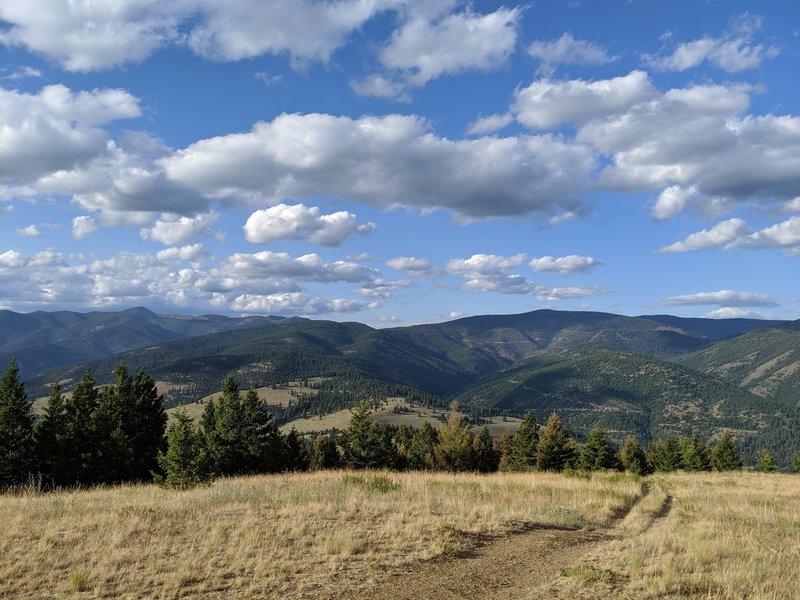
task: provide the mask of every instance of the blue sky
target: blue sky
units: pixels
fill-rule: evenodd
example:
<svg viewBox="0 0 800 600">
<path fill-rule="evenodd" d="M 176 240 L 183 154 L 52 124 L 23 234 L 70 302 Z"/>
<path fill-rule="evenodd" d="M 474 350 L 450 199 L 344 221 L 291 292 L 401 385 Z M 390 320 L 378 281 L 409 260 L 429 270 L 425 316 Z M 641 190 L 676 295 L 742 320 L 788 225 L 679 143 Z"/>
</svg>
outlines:
<svg viewBox="0 0 800 600">
<path fill-rule="evenodd" d="M 0 5 L 0 308 L 15 310 L 114 310 L 141 305 L 163 313 L 276 314 L 359 321 L 381 326 L 445 320 L 463 315 L 521 312 L 541 308 L 690 316 L 799 318 L 800 307 L 800 5 L 795 1 L 534 1 L 519 5 L 449 0 L 228 1 L 194 0 L 4 0 Z"/>
</svg>

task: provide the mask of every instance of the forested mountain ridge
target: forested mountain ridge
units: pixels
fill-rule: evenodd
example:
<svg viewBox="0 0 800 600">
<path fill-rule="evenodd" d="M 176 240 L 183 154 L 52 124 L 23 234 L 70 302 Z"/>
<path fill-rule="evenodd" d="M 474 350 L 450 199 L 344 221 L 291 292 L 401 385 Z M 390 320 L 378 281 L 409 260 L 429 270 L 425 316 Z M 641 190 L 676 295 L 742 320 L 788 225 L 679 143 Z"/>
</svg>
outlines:
<svg viewBox="0 0 800 600">
<path fill-rule="evenodd" d="M 17 359 L 25 376 L 31 376 L 43 370 L 56 366 L 102 358 L 133 349 L 194 336 L 264 325 L 285 321 L 282 317 L 244 317 L 236 318 L 217 315 L 190 316 L 184 315 L 158 315 L 145 308 L 135 308 L 124 311 L 79 313 L 67 311 L 51 312 L 38 311 L 25 314 L 0 309 L 0 364 L 6 364 L 12 355 Z"/>
<path fill-rule="evenodd" d="M 675 358 L 676 362 L 694 369 L 711 374 L 736 384 L 759 396 L 775 398 L 788 406 L 800 407 L 800 320 L 768 327 L 717 343 L 699 351 Z"/>
</svg>

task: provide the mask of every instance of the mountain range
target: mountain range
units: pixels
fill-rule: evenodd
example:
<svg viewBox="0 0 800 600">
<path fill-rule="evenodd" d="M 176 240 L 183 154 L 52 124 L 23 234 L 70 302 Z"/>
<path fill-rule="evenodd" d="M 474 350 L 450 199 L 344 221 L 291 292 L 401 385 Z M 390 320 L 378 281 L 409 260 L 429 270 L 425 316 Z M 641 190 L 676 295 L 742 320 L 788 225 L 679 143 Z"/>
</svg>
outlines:
<svg viewBox="0 0 800 600">
<path fill-rule="evenodd" d="M 293 379 L 319 377 L 338 382 L 327 386 L 344 406 L 366 388 L 375 390 L 398 386 L 437 397 L 443 406 L 453 398 L 477 412 L 520 414 L 532 409 L 542 421 L 555 409 L 580 440 L 594 423 L 600 423 L 618 439 L 631 432 L 645 441 L 664 434 L 697 431 L 713 439 L 724 430 L 732 431 L 748 453 L 772 443 L 782 463 L 800 446 L 800 431 L 795 428 L 800 374 L 800 321 L 686 319 L 667 315 L 631 317 L 605 313 L 540 310 L 522 314 L 475 316 L 437 324 L 377 329 L 359 323 L 274 317 L 160 316 L 141 308 L 117 313 L 33 313 L 25 315 L 0 311 L 0 360 L 13 352 L 22 366 L 31 395 L 44 395 L 52 381 L 72 381 L 89 367 L 101 383 L 108 380 L 115 365 L 122 360 L 134 369 L 143 368 L 164 384 L 167 405 L 189 403 L 218 390 L 224 375 L 234 372 L 242 388 L 274 385 Z"/>
</svg>

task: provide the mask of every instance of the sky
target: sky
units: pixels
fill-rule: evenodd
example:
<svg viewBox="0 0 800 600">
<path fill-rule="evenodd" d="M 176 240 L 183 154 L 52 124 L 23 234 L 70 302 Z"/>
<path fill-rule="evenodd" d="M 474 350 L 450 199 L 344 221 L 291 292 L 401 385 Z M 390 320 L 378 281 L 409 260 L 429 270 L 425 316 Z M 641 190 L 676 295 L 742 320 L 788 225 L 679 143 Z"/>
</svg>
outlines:
<svg viewBox="0 0 800 600">
<path fill-rule="evenodd" d="M 441 321 L 469 315 L 515 313 L 543 308 L 707 317 L 800 318 L 800 7 L 796 0 L 745 2 L 734 0 L 535 0 L 519 4 L 449 0 L 107 0 L 1 0 L 0 5 L 0 309 L 106 311 L 142 306 L 164 314 L 295 315 L 389 326 Z"/>
</svg>

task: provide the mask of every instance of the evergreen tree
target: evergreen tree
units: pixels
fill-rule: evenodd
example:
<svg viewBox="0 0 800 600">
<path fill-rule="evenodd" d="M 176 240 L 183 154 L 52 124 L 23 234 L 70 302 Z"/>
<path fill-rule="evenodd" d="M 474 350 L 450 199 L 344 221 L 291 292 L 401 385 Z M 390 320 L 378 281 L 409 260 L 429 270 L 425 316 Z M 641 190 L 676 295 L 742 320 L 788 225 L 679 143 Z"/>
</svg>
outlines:
<svg viewBox="0 0 800 600">
<path fill-rule="evenodd" d="M 285 468 L 290 471 L 304 471 L 308 469 L 310 459 L 304 439 L 293 426 L 285 438 L 286 458 Z"/>
<path fill-rule="evenodd" d="M 41 472 L 46 482 L 56 487 L 66 483 L 62 478 L 65 467 L 64 463 L 70 455 L 71 450 L 66 445 L 65 441 L 67 426 L 67 407 L 60 384 L 53 384 L 44 414 L 37 424 L 35 434 L 37 453 Z"/>
<path fill-rule="evenodd" d="M 489 431 L 487 426 L 484 426 L 478 436 L 474 437 L 473 442 L 473 450 L 475 458 L 475 469 L 483 473 L 487 473 L 497 471 L 500 457 L 499 452 L 495 449 L 493 439 Z"/>
<path fill-rule="evenodd" d="M 247 465 L 243 467 L 248 472 L 254 473 L 265 472 L 278 472 L 284 470 L 287 466 L 287 447 L 284 439 L 274 422 L 266 406 L 258 397 L 257 393 L 254 389 L 250 389 L 242 401 L 242 435 L 246 444 Z"/>
<path fill-rule="evenodd" d="M 117 483 L 123 480 L 128 471 L 133 460 L 132 452 L 122 427 L 122 415 L 123 403 L 127 401 L 130 394 L 129 389 L 118 392 L 119 380 L 114 383 L 105 387 L 100 391 L 95 409 L 92 413 L 89 428 L 93 445 L 94 473 L 91 483 Z M 119 366 L 116 372 L 117 377 L 123 377 L 126 385 L 130 382 L 125 367 Z"/>
<path fill-rule="evenodd" d="M 99 394 L 96 388 L 96 382 L 91 371 L 87 370 L 72 391 L 72 396 L 66 407 L 66 425 L 64 439 L 64 447 L 68 449 L 68 455 L 64 457 L 63 470 L 59 478 L 66 485 L 89 485 L 100 480 L 97 452 L 98 445 L 95 437 L 96 429 L 93 425 L 95 412 L 98 405 Z"/>
<path fill-rule="evenodd" d="M 528 412 L 524 417 L 519 427 L 511 440 L 510 453 L 508 464 L 508 469 L 519 471 L 532 469 L 536 466 L 537 458 L 536 452 L 539 441 L 539 430 L 537 421 L 534 413 Z"/>
<path fill-rule="evenodd" d="M 712 466 L 715 471 L 721 471 L 736 470 L 742 468 L 742 462 L 740 459 L 738 449 L 730 432 L 725 431 L 716 447 L 712 450 L 711 457 Z"/>
<path fill-rule="evenodd" d="M 408 450 L 408 468 L 418 470 L 432 470 L 435 466 L 435 447 L 438 442 L 438 432 L 426 421 L 422 426 L 414 431 Z"/>
<path fill-rule="evenodd" d="M 350 424 L 344 435 L 345 449 L 345 460 L 348 467 L 355 469 L 368 469 L 383 468 L 391 462 L 392 449 L 381 425 L 376 422 L 372 416 L 370 404 L 365 401 L 361 401 L 352 412 L 352 416 Z"/>
<path fill-rule="evenodd" d="M 759 472 L 766 473 L 771 473 L 776 471 L 777 469 L 772 453 L 766 449 L 761 449 L 756 456 L 756 465 Z"/>
<path fill-rule="evenodd" d="M 498 442 L 498 451 L 500 456 L 499 463 L 499 469 L 502 471 L 508 471 L 513 470 L 511 464 L 511 457 L 513 449 L 513 442 L 514 434 L 507 430 L 502 433 Z"/>
<path fill-rule="evenodd" d="M 126 480 L 147 481 L 158 466 L 157 457 L 166 447 L 165 433 L 168 419 L 163 406 L 163 395 L 158 393 L 155 382 L 144 370 L 140 370 L 132 383 L 132 398 L 130 404 L 125 404 L 122 421 L 122 427 L 131 449 L 132 461 L 126 474 Z"/>
<path fill-rule="evenodd" d="M 797 453 L 794 458 L 794 463 L 793 467 L 794 473 L 799 474 L 800 474 L 800 453 Z"/>
<path fill-rule="evenodd" d="M 669 435 L 664 438 L 655 441 L 651 443 L 648 454 L 648 459 L 655 471 L 664 472 L 669 472 L 678 470 L 683 467 L 681 446 L 680 441 L 675 435 Z"/>
<path fill-rule="evenodd" d="M 605 431 L 599 425 L 595 425 L 592 429 L 581 451 L 578 463 L 579 468 L 589 471 L 595 471 L 605 469 L 614 469 L 618 468 L 619 464 L 617 460 L 617 449 L 614 444 L 607 439 Z"/>
<path fill-rule="evenodd" d="M 537 448 L 537 467 L 543 471 L 560 471 L 565 468 L 573 466 L 577 458 L 577 450 L 574 440 L 570 437 L 557 414 L 553 411 L 542 431 Z"/>
<path fill-rule="evenodd" d="M 235 475 L 247 472 L 250 467 L 246 449 L 246 441 L 241 434 L 243 422 L 243 412 L 240 391 L 232 375 L 228 375 L 223 382 L 222 396 L 215 400 L 210 400 L 204 411 L 203 426 L 204 435 L 214 466 L 215 472 L 220 475 Z"/>
<path fill-rule="evenodd" d="M 30 404 L 23 384 L 19 378 L 19 367 L 13 358 L 0 379 L 0 488 L 24 484 L 37 468 L 33 421 Z"/>
<path fill-rule="evenodd" d="M 470 471 L 475 469 L 475 456 L 473 448 L 473 435 L 469 429 L 469 424 L 465 418 L 453 411 L 448 417 L 445 425 L 439 432 L 439 441 L 434 450 L 437 464 L 440 468 L 450 471 Z"/>
<path fill-rule="evenodd" d="M 157 459 L 158 464 L 165 475 L 156 475 L 156 480 L 171 488 L 185 489 L 200 484 L 211 481 L 213 477 L 212 465 L 201 436 L 194 426 L 191 420 L 184 411 L 180 410 L 175 413 L 175 421 L 167 433 L 167 447 L 166 452 L 159 452 Z"/>
<path fill-rule="evenodd" d="M 342 467 L 342 462 L 334 436 L 323 436 L 319 435 L 314 438 L 310 451 L 309 470 L 313 471 L 327 469 L 334 469 Z"/>
<path fill-rule="evenodd" d="M 624 469 L 632 473 L 639 475 L 646 475 L 650 473 L 650 467 L 648 463 L 646 454 L 637 440 L 634 436 L 628 436 L 624 441 L 620 449 L 619 454 L 620 461 Z"/>
<path fill-rule="evenodd" d="M 694 432 L 691 437 L 682 440 L 681 457 L 682 468 L 688 471 L 711 471 L 711 454 L 706 444 L 700 439 L 698 434 Z"/>
</svg>

